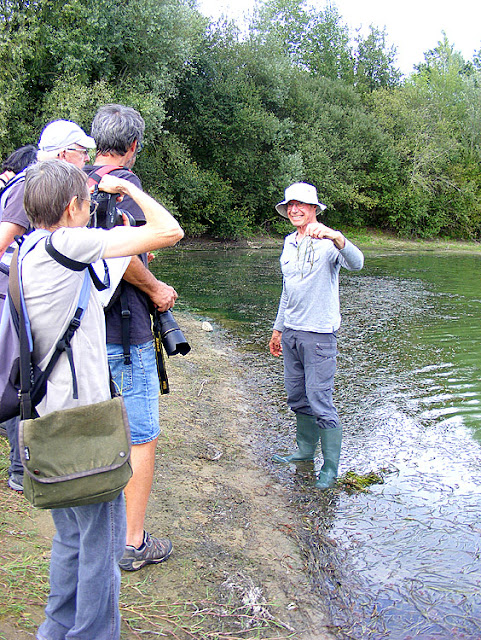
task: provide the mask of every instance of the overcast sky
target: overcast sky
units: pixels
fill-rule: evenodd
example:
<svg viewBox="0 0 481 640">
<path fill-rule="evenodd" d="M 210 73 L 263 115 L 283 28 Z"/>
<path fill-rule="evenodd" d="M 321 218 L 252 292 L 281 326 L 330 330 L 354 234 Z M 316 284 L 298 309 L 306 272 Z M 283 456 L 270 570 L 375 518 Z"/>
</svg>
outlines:
<svg viewBox="0 0 481 640">
<path fill-rule="evenodd" d="M 380 28 L 386 27 L 389 43 L 395 45 L 398 53 L 397 65 L 406 75 L 413 70 L 413 65 L 424 60 L 424 52 L 434 48 L 442 37 L 442 31 L 445 31 L 449 40 L 463 55 L 466 60 L 471 60 L 475 51 L 481 50 L 481 0 L 403 0 L 399 2 L 392 0 L 336 0 L 335 3 L 343 20 L 350 28 L 352 32 L 359 27 L 367 30 L 371 23 Z M 217 19 L 222 14 L 240 21 L 243 15 L 254 7 L 255 0 L 198 0 L 198 7 L 205 15 Z M 326 4 L 324 0 L 311 0 L 310 4 L 323 9 Z"/>
</svg>

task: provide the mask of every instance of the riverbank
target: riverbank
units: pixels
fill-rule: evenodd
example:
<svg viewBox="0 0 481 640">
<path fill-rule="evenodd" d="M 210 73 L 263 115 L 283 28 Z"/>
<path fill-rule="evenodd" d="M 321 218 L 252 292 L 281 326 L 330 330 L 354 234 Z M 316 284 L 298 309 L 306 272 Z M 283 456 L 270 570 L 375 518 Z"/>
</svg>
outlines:
<svg viewBox="0 0 481 640">
<path fill-rule="evenodd" d="M 363 248 L 378 248 L 382 247 L 394 251 L 447 251 L 455 253 L 481 253 L 481 243 L 476 241 L 468 241 L 449 239 L 417 239 L 401 238 L 392 234 L 372 229 L 342 228 L 343 233 L 353 242 Z M 282 246 L 283 236 L 279 235 L 258 235 L 250 238 L 234 240 L 222 240 L 204 237 L 200 238 L 184 238 L 178 247 L 186 249 L 213 249 L 246 248 L 257 249 L 270 247 L 275 248 Z M 292 230 L 286 225 L 286 234 Z"/>
<path fill-rule="evenodd" d="M 343 567 L 341 549 L 325 524 L 340 495 L 333 491 L 323 495 L 305 488 L 309 484 L 291 470 L 272 469 L 268 457 L 280 432 L 284 438 L 282 446 L 288 447 L 292 440 L 285 428 L 271 429 L 280 423 L 260 385 L 258 389 L 244 354 L 239 353 L 216 326 L 213 332 L 203 332 L 200 318 L 176 309 L 175 316 L 194 349 L 185 357 L 177 356 L 167 361 L 171 392 L 161 401 L 163 430 L 158 449 L 156 475 L 146 526 L 154 533 L 171 537 L 175 552 L 166 564 L 123 576 L 122 596 L 122 640 L 160 637 L 221 640 L 239 638 L 294 638 L 298 640 L 322 640 L 332 638 L 323 614 L 330 606 L 343 607 L 347 615 L 366 599 L 362 588 L 351 589 L 356 572 Z M 0 545 L 0 640 L 30 640 L 41 617 L 48 591 L 48 563 L 52 529 L 49 513 L 32 510 L 24 500 L 6 488 L 6 442 L 1 438 L 3 467 L 0 471 Z M 449 243 L 409 242 L 383 237 L 375 244 L 346 231 L 347 236 L 363 247 L 385 247 L 389 251 L 438 251 L 480 253 L 477 243 Z M 253 251 L 266 245 L 280 249 L 282 238 L 260 238 L 242 242 Z M 195 243 L 199 249 L 208 248 L 204 240 Z M 195 246 L 184 240 L 179 248 Z M 211 247 L 223 246 L 216 241 Z"/>
<path fill-rule="evenodd" d="M 204 332 L 201 320 L 185 312 L 176 312 L 176 318 L 193 349 L 188 355 L 169 358 L 167 365 L 171 392 L 161 399 L 161 422 L 163 431 L 159 440 L 154 484 L 148 510 L 147 528 L 155 534 L 170 536 L 174 545 L 174 554 L 165 564 L 122 576 L 122 640 L 164 636 L 178 639 L 293 638 L 297 640 L 332 640 L 321 605 L 313 595 L 309 581 L 306 557 L 300 550 L 296 533 L 299 526 L 290 498 L 273 476 L 255 445 L 260 429 L 269 424 L 270 410 L 257 397 L 241 354 L 223 340 L 218 330 Z M 34 629 L 41 618 L 48 587 L 47 572 L 52 529 L 50 513 L 32 509 L 22 497 L 6 488 L 5 445 L 2 441 L 3 467 L 0 485 L 0 507 L 5 515 L 0 531 L 1 554 L 0 577 L 0 640 L 26 640 L 34 637 Z"/>
</svg>

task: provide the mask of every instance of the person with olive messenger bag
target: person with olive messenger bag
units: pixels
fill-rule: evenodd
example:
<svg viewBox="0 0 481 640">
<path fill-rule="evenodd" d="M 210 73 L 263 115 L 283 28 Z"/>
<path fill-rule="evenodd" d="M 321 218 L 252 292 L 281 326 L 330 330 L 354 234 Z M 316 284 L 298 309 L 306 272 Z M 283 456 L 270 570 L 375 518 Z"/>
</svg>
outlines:
<svg viewBox="0 0 481 640">
<path fill-rule="evenodd" d="M 41 417 L 35 416 L 35 407 L 45 395 L 47 379 L 62 353 L 66 351 L 72 375 L 73 397 L 77 398 L 77 383 L 70 340 L 78 328 L 89 299 L 92 279 L 98 289 L 109 287 L 108 282 L 101 283 L 90 265 L 74 261 L 60 254 L 52 245 L 49 232 L 37 230 L 25 238 L 20 246 L 18 258 L 14 255 L 10 272 L 9 297 L 18 311 L 20 354 L 20 406 L 21 418 L 19 430 L 20 453 L 24 467 L 24 496 L 35 506 L 41 508 L 64 508 L 110 501 L 116 498 L 126 485 L 132 474 L 130 463 L 130 432 L 127 415 L 122 397 L 113 393 L 112 400 L 51 412 Z M 46 251 L 60 264 L 75 271 L 86 270 L 75 314 L 56 348 L 35 389 L 34 399 L 32 403 L 32 356 L 33 344 L 22 290 L 21 267 L 23 258 L 42 238 L 46 238 Z"/>
</svg>

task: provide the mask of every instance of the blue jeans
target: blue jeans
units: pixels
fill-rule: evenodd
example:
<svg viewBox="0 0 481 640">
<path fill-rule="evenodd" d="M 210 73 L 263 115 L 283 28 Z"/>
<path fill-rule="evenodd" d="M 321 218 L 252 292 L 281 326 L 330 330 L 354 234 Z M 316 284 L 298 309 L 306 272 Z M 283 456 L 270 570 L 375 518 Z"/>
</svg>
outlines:
<svg viewBox="0 0 481 640">
<path fill-rule="evenodd" d="M 130 425 L 132 445 L 136 445 L 150 442 L 156 439 L 160 434 L 159 419 L 159 403 L 160 385 L 158 377 L 155 350 L 153 340 L 142 344 L 130 346 L 131 364 L 125 365 L 122 345 L 107 343 L 108 360 L 114 382 L 117 388 L 123 396 Z"/>
<path fill-rule="evenodd" d="M 320 429 L 336 428 L 340 426 L 337 411 L 333 403 L 333 393 L 334 377 L 336 369 L 337 341 L 335 334 L 326 334 L 302 331 L 285 328 L 282 334 L 282 342 L 284 365 L 284 378 L 288 405 L 294 412 L 315 416 L 317 424 Z"/>
<path fill-rule="evenodd" d="M 50 567 L 50 593 L 45 611 L 46 619 L 39 628 L 38 637 L 48 640 L 120 640 L 120 614 L 119 610 L 120 572 L 118 564 L 125 550 L 126 536 L 126 522 L 124 497 L 122 492 L 114 501 L 71 508 L 51 510 L 56 529 L 56 533 L 53 539 Z"/>
<path fill-rule="evenodd" d="M 15 417 L 8 420 L 3 423 L 6 429 L 10 447 L 10 459 L 9 476 L 13 473 L 23 475 L 23 467 L 20 456 L 18 438 L 18 431 L 19 417 Z"/>
</svg>

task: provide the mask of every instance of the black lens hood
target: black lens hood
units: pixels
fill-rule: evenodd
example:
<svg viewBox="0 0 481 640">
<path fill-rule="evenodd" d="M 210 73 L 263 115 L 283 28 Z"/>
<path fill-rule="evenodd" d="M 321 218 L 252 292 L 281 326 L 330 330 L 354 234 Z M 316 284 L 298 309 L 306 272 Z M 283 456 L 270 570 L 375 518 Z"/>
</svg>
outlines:
<svg viewBox="0 0 481 640">
<path fill-rule="evenodd" d="M 177 355 L 177 354 L 186 355 L 191 349 L 191 348 L 179 327 L 171 311 L 170 310 L 163 312 L 156 312 L 156 313 L 160 327 L 160 332 L 162 343 L 168 356 Z"/>
</svg>

